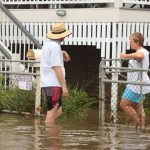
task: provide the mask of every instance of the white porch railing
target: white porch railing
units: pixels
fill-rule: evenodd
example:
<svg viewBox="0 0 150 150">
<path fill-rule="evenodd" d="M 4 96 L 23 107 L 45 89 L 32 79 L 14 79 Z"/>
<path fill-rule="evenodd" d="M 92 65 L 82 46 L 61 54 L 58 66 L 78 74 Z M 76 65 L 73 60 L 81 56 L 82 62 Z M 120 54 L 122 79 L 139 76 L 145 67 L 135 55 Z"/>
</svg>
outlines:
<svg viewBox="0 0 150 150">
<path fill-rule="evenodd" d="M 0 41 L 3 42 L 4 45 L 9 49 L 11 53 L 16 54 L 20 54 L 20 59 L 26 60 L 24 59 L 26 59 L 25 54 L 26 56 L 26 51 L 31 48 L 35 48 L 36 47 L 35 45 L 27 35 L 22 31 L 21 30 L 7 15 L 0 10 L 1 17 L 0 20 Z M 26 27 L 27 30 L 28 28 L 28 26 L 24 26 Z M 3 55 L 0 55 L 0 59 L 1 57 Z"/>
<path fill-rule="evenodd" d="M 12 58 L 12 54 L 9 49 L 5 46 L 3 42 L 0 41 L 0 51 L 2 54 L 3 55 L 8 59 L 11 59 Z M 0 53 L 0 55 L 1 55 L 1 54 Z"/>
<path fill-rule="evenodd" d="M 123 3 L 134 4 L 148 5 L 150 5 L 150 0 L 122 0 Z"/>
<path fill-rule="evenodd" d="M 127 50 L 125 49 L 130 49 L 129 38 L 130 34 L 134 32 L 140 32 L 144 35 L 145 39 L 144 45 L 150 46 L 150 23 L 142 23 L 120 22 L 112 22 L 114 23 L 109 22 L 85 23 L 81 22 L 77 23 L 73 23 L 69 22 L 71 23 L 65 23 L 66 28 L 73 32 L 72 33 L 71 35 L 65 39 L 64 45 L 79 45 L 96 46 L 97 49 L 100 49 L 101 55 L 101 57 L 112 58 L 119 58 L 121 52 L 125 52 Z M 15 53 L 21 53 L 23 59 L 25 59 L 26 50 L 30 48 L 34 48 L 34 44 L 24 35 L 19 30 L 13 23 L 8 21 L 4 22 L 0 22 L 0 37 L 2 41 L 6 43 L 7 47 L 9 47 L 12 52 Z M 33 22 L 27 23 L 29 22 L 26 22 L 22 23 L 29 32 L 42 44 L 46 39 L 46 34 L 50 29 L 52 23 L 44 23 L 46 22 L 40 23 Z"/>
<path fill-rule="evenodd" d="M 116 1 L 114 0 L 3 0 L 3 4 L 52 4 L 50 5 L 55 4 L 82 4 L 97 3 L 111 3 Z"/>
<path fill-rule="evenodd" d="M 93 4 L 108 3 L 108 4 L 111 3 L 115 3 L 130 4 L 137 4 L 146 5 L 150 5 L 150 1 L 148 0 L 2 0 L 2 3 L 6 5 L 33 5 L 31 4 L 37 5 L 44 4 L 48 4 L 52 6 L 53 5 L 57 6 L 58 4 L 59 9 L 62 4 L 68 5 L 67 9 L 68 7 L 69 9 L 69 5 L 72 4 Z M 53 7 L 56 8 L 58 7 Z M 121 6 L 123 6 L 122 4 Z"/>
</svg>

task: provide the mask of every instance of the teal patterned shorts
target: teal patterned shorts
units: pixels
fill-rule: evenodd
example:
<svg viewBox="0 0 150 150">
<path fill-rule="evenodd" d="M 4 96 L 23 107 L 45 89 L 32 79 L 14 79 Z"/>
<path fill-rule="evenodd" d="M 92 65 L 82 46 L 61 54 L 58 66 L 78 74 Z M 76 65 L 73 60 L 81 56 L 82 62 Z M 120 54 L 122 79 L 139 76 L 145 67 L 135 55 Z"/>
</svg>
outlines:
<svg viewBox="0 0 150 150">
<path fill-rule="evenodd" d="M 122 99 L 125 99 L 136 103 L 140 103 L 141 101 L 145 99 L 145 95 L 136 93 L 131 90 L 132 89 L 126 88 L 122 96 Z"/>
</svg>

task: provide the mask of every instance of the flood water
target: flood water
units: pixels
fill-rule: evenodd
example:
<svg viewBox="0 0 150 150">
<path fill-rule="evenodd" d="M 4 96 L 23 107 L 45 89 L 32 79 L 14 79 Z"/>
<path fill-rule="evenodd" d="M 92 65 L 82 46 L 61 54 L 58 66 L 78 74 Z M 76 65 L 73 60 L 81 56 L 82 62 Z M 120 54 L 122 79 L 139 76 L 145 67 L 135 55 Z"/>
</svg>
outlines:
<svg viewBox="0 0 150 150">
<path fill-rule="evenodd" d="M 124 127 L 111 126 L 106 126 L 102 128 L 98 126 L 98 118 L 97 114 L 91 114 L 89 118 L 85 120 L 73 120 L 63 121 L 56 124 L 45 125 L 42 118 L 28 118 L 25 116 L 21 116 L 9 114 L 5 114 L 1 113 L 0 116 L 0 150 L 86 150 L 144 150 L 150 150 L 150 130 L 135 130 L 134 128 Z"/>
</svg>

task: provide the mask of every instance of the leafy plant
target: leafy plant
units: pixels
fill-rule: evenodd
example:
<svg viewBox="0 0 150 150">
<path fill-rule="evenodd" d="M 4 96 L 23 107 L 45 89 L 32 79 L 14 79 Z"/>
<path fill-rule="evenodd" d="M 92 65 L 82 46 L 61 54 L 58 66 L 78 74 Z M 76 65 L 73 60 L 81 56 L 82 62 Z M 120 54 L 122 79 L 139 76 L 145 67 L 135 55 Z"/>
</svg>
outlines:
<svg viewBox="0 0 150 150">
<path fill-rule="evenodd" d="M 16 111 L 20 114 L 22 112 L 34 112 L 35 104 L 35 89 L 34 89 L 30 91 L 22 90 L 18 88 L 14 88 L 4 89 L 3 86 L 0 86 L 0 110 L 3 109 L 9 110 L 12 111 Z M 92 104 L 95 102 L 95 98 L 93 98 L 89 97 L 85 91 L 81 88 L 80 89 L 76 86 L 75 88 L 69 88 L 69 96 L 65 98 L 63 98 L 63 118 L 67 118 L 65 119 L 72 118 L 77 118 L 86 117 L 90 108 L 91 104 Z M 45 103 L 43 106 L 44 109 L 45 105 Z"/>
<path fill-rule="evenodd" d="M 92 98 L 88 96 L 86 92 L 82 89 L 79 89 L 75 88 L 73 89 L 69 89 L 69 96 L 65 98 L 63 98 L 63 118 L 77 118 L 86 117 L 87 115 L 87 113 L 90 108 L 91 104 L 95 102 L 95 98 Z"/>
<path fill-rule="evenodd" d="M 150 94 L 148 94 L 150 93 L 146 94 L 146 97 L 143 104 L 144 104 L 145 113 L 146 112 L 150 112 L 150 103 L 149 98 L 150 100 Z"/>
<path fill-rule="evenodd" d="M 35 90 L 30 91 L 22 90 L 18 88 L 11 88 L 8 90 L 4 90 L 1 86 L 0 95 L 0 109 L 6 109 L 11 111 L 14 110 L 12 111 L 17 111 L 18 113 L 25 112 L 32 112 L 34 111 L 35 99 Z"/>
</svg>

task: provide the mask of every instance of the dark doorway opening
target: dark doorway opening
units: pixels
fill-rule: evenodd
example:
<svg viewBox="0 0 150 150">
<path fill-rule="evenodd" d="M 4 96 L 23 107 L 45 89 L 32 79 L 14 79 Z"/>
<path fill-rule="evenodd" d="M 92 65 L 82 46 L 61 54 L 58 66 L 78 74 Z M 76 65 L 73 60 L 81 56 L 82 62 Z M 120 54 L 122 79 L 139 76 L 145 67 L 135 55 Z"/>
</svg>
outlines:
<svg viewBox="0 0 150 150">
<path fill-rule="evenodd" d="M 66 73 L 66 79 L 69 85 L 76 87 L 76 86 L 84 88 L 88 93 L 90 95 L 96 97 L 98 97 L 98 89 L 99 81 L 98 76 L 99 72 L 100 54 L 100 50 L 93 46 L 62 46 L 62 49 L 66 51 L 67 51 L 71 58 L 71 62 L 65 63 Z"/>
</svg>

